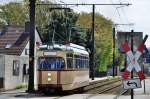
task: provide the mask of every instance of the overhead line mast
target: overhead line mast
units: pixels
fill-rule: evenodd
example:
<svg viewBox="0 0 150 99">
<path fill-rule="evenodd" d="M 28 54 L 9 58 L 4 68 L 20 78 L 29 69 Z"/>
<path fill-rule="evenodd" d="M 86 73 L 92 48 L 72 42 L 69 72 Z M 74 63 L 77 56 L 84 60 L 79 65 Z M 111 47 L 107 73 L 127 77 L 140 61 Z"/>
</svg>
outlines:
<svg viewBox="0 0 150 99">
<path fill-rule="evenodd" d="M 29 10 L 30 12 L 29 13 L 30 17 L 29 15 L 30 21 L 30 34 L 29 49 L 29 77 L 28 86 L 28 90 L 26 91 L 30 92 L 34 92 L 35 91 L 34 86 L 34 66 L 35 56 L 34 58 L 35 54 L 34 56 L 35 50 L 34 52 L 35 46 L 35 8 L 36 4 L 35 6 L 36 0 L 29 0 L 29 4 L 30 2 L 29 6 Z"/>
</svg>

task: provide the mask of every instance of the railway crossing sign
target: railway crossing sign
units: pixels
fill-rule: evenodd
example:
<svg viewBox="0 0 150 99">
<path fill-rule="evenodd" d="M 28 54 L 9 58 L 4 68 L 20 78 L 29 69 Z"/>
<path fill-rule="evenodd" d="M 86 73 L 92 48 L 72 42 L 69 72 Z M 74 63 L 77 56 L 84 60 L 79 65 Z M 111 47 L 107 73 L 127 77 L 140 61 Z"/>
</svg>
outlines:
<svg viewBox="0 0 150 99">
<path fill-rule="evenodd" d="M 131 79 L 123 81 L 123 88 L 127 90 L 128 89 L 132 89 L 141 88 L 142 86 L 141 87 L 141 83 L 140 79 L 136 78 L 132 79 Z"/>
<path fill-rule="evenodd" d="M 134 56 L 131 50 L 127 41 L 125 41 L 125 42 L 122 46 L 129 59 L 129 61 L 130 61 L 128 66 L 126 70 L 123 74 L 123 78 L 126 79 L 128 79 L 130 71 L 131 72 L 135 67 L 136 72 L 137 72 L 140 79 L 141 80 L 145 79 L 144 73 L 143 72 L 138 62 L 138 60 L 142 54 L 143 50 L 144 50 L 145 46 L 144 44 L 148 36 L 145 36 L 144 40 L 143 41 L 138 48 L 135 55 Z"/>
</svg>

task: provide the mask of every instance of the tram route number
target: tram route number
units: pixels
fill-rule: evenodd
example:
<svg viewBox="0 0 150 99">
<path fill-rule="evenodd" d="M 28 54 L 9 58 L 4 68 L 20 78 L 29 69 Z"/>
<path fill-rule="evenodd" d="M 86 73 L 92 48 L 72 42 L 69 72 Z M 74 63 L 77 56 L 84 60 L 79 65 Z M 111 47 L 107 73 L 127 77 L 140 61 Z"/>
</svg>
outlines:
<svg viewBox="0 0 150 99">
<path fill-rule="evenodd" d="M 132 89 L 141 88 L 142 86 L 141 87 L 141 82 L 139 78 L 135 78 L 131 79 L 125 80 L 123 82 L 123 88 L 127 90 L 128 89 Z"/>
</svg>

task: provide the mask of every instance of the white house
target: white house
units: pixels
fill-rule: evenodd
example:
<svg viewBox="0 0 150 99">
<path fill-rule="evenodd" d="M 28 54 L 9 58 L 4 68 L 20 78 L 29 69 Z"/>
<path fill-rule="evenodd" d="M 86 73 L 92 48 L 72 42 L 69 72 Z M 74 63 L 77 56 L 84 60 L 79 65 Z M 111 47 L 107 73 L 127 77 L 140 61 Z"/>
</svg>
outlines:
<svg viewBox="0 0 150 99">
<path fill-rule="evenodd" d="M 15 88 L 20 85 L 25 84 L 27 84 L 28 80 L 28 76 L 29 60 L 29 25 L 25 25 L 24 27 L 20 26 L 8 26 L 0 27 L 0 87 L 1 91 L 2 89 L 6 90 Z M 38 44 L 42 43 L 41 40 L 40 36 L 36 29 L 35 30 L 35 45 Z M 36 46 L 35 48 L 35 54 L 36 52 Z M 36 78 L 35 80 L 35 85 L 36 83 Z M 35 70 L 36 72 L 36 67 Z"/>
</svg>

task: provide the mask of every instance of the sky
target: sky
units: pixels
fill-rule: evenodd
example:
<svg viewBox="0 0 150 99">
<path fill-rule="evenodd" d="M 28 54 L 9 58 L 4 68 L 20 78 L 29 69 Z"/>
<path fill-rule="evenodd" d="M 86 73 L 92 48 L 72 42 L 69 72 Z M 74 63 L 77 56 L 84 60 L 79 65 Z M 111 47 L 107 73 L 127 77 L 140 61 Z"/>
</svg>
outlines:
<svg viewBox="0 0 150 99">
<path fill-rule="evenodd" d="M 90 3 L 94 4 L 109 3 L 109 4 L 116 3 L 121 3 L 119 2 L 125 3 L 129 3 L 133 5 L 127 6 L 113 6 L 115 5 L 109 6 L 96 6 L 96 12 L 100 13 L 101 14 L 107 18 L 112 20 L 115 24 L 133 24 L 132 26 L 126 25 L 118 25 L 117 28 L 116 26 L 117 30 L 130 31 L 133 29 L 136 32 L 143 32 L 145 36 L 145 34 L 149 35 L 149 37 L 147 41 L 146 42 L 146 46 L 149 47 L 150 47 L 150 13 L 149 14 L 150 6 L 150 0 L 54 0 L 58 3 L 63 3 L 61 2 L 68 3 Z M 93 9 L 89 6 L 71 6 L 71 8 L 75 10 L 77 12 L 85 11 L 86 12 L 91 12 L 92 10 Z M 0 0 L 0 4 L 7 3 L 11 1 L 17 1 L 19 2 L 23 0 Z"/>
</svg>

